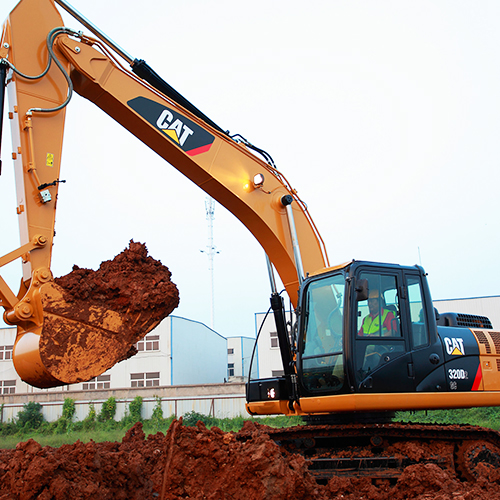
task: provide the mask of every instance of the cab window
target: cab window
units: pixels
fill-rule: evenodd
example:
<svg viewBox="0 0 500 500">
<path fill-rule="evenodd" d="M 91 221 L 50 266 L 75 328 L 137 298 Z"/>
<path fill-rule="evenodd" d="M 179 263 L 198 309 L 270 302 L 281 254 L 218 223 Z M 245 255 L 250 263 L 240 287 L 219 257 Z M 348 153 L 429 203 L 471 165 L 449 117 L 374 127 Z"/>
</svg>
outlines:
<svg viewBox="0 0 500 500">
<path fill-rule="evenodd" d="M 374 371 L 396 357 L 403 355 L 406 351 L 404 339 L 402 335 L 401 322 L 401 311 L 397 275 L 362 272 L 359 277 L 368 281 L 368 299 L 357 302 L 356 319 L 356 374 L 358 381 L 361 381 Z"/>
<path fill-rule="evenodd" d="M 368 299 L 363 301 L 358 301 L 357 326 L 358 335 L 368 337 L 401 337 L 400 319 L 400 309 L 395 276 L 385 276 L 376 274 L 362 273 L 360 278 L 368 280 Z"/>
<path fill-rule="evenodd" d="M 408 295 L 410 311 L 410 335 L 413 348 L 425 346 L 429 344 L 429 335 L 423 306 L 421 284 L 418 276 L 407 276 L 408 288 Z"/>
<path fill-rule="evenodd" d="M 343 348 L 343 325 L 345 280 L 343 275 L 337 275 L 321 279 L 310 284 L 306 292 L 304 333 L 301 350 L 301 356 L 302 380 L 307 390 L 312 391 L 327 391 L 338 390 L 342 388 L 344 381 Z"/>
</svg>

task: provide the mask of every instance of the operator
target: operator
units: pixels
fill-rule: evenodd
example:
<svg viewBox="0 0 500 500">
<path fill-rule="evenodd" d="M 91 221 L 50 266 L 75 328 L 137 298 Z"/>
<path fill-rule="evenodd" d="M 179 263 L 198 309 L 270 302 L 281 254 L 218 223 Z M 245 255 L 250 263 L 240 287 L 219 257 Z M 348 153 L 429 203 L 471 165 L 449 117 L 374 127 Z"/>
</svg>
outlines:
<svg viewBox="0 0 500 500">
<path fill-rule="evenodd" d="M 384 308 L 385 304 L 382 296 L 381 298 L 378 288 L 369 292 L 368 302 L 369 314 L 364 319 L 361 327 L 358 333 L 361 336 L 369 336 L 373 335 L 384 336 L 392 336 L 396 324 L 395 317 L 392 311 Z M 381 327 L 380 322 L 382 322 L 382 330 Z"/>
</svg>

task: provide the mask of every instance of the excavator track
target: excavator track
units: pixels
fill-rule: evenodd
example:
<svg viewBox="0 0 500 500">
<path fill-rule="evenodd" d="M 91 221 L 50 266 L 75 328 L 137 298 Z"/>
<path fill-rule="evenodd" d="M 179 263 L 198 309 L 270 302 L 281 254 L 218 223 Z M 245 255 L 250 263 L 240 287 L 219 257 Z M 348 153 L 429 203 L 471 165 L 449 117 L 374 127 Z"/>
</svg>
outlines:
<svg viewBox="0 0 500 500">
<path fill-rule="evenodd" d="M 405 468 L 411 465 L 432 463 L 455 473 L 464 480 L 475 481 L 478 475 L 478 467 L 500 468 L 500 433 L 486 428 L 464 425 L 451 425 L 392 423 L 387 424 L 313 425 L 282 429 L 273 429 L 269 431 L 270 437 L 288 452 L 302 454 L 307 461 L 309 470 L 319 483 L 326 483 L 330 477 L 339 476 L 380 478 L 396 480 Z"/>
</svg>

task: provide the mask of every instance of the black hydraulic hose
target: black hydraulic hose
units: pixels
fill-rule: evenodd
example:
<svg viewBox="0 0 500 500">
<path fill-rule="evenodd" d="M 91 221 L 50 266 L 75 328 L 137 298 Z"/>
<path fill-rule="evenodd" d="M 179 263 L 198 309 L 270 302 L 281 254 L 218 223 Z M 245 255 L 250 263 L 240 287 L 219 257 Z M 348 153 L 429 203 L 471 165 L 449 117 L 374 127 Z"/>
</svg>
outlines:
<svg viewBox="0 0 500 500">
<path fill-rule="evenodd" d="M 225 131 L 202 112 L 181 94 L 165 81 L 142 59 L 135 59 L 131 66 L 132 71 L 139 77 L 147 82 L 159 91 L 192 113 L 216 130 L 225 135 L 229 135 L 229 131 Z M 257 147 L 250 143 L 238 133 L 230 137 L 234 140 L 242 139 L 246 146 L 262 155 L 267 163 L 275 169 L 277 169 L 272 158 L 267 152 Z"/>
<path fill-rule="evenodd" d="M 255 353 L 256 353 L 257 345 L 260 335 L 266 320 L 272 309 L 271 307 L 270 307 L 265 315 L 264 319 L 263 319 L 257 334 L 254 345 L 251 357 L 248 375 L 248 382 L 246 386 L 246 392 L 247 402 L 249 398 L 248 399 L 249 394 L 248 394 L 250 383 L 252 376 L 252 371 Z"/>
<path fill-rule="evenodd" d="M 226 135 L 228 134 L 216 124 L 189 101 L 166 82 L 143 60 L 135 59 L 131 67 L 133 72 L 142 79 L 146 81 L 155 88 L 193 114 L 218 131 Z"/>
<path fill-rule="evenodd" d="M 34 112 L 52 112 L 57 111 L 65 107 L 69 102 L 72 96 L 73 86 L 70 76 L 65 70 L 62 64 L 55 55 L 53 47 L 56 38 L 62 34 L 66 34 L 79 37 L 80 33 L 65 27 L 58 27 L 51 30 L 47 36 L 46 42 L 48 53 L 48 61 L 45 69 L 40 75 L 28 75 L 22 72 L 6 59 L 1 60 L 2 65 L 6 65 L 22 78 L 30 80 L 37 80 L 43 78 L 48 73 L 53 60 L 64 76 L 68 84 L 68 90 L 66 99 L 61 105 L 51 108 L 32 108 L 27 111 L 27 115 L 30 115 Z"/>
<path fill-rule="evenodd" d="M 240 134 L 235 134 L 231 136 L 231 138 L 236 141 L 241 141 L 249 148 L 255 151 L 264 157 L 265 161 L 273 168 L 276 169 L 275 163 L 270 154 L 269 154 L 265 151 L 263 149 L 259 148 L 251 143 L 244 137 Z"/>
<path fill-rule="evenodd" d="M 3 114 L 5 99 L 6 80 L 7 72 L 7 65 L 3 63 L 0 63 L 0 176 L 2 171 L 1 149 L 3 122 Z"/>
<path fill-rule="evenodd" d="M 284 290 L 279 294 L 276 292 L 271 295 L 271 305 L 264 318 L 259 329 L 255 342 L 251 358 L 248 380 L 246 387 L 246 393 L 247 401 L 249 401 L 249 394 L 253 361 L 256 352 L 258 340 L 265 322 L 271 311 L 273 311 L 276 325 L 280 350 L 284 370 L 285 380 L 288 396 L 290 408 L 292 408 L 292 404 L 296 397 L 296 393 L 295 384 L 293 380 L 295 376 L 295 372 L 293 368 L 293 360 L 292 351 L 286 328 L 285 313 L 283 305 L 283 300 L 281 296 Z"/>
</svg>

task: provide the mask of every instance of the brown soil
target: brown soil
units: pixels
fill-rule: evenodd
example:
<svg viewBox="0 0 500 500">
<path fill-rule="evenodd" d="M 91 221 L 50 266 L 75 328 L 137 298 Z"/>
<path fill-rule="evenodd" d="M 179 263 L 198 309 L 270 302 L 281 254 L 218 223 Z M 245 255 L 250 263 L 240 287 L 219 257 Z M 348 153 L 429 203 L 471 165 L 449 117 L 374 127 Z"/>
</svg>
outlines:
<svg viewBox="0 0 500 500">
<path fill-rule="evenodd" d="M 41 287 L 41 297 L 44 313 L 44 323 L 39 345 L 40 356 L 44 366 L 53 377 L 67 384 L 88 380 L 102 373 L 120 361 L 135 354 L 134 344 L 142 338 L 177 307 L 179 300 L 178 289 L 172 281 L 169 269 L 150 256 L 145 245 L 131 241 L 128 248 L 111 260 L 103 262 L 97 271 L 75 267 L 71 273 Z"/>
<path fill-rule="evenodd" d="M 425 500 L 467 500 L 500 499 L 500 473 L 486 468 L 475 483 L 460 481 L 456 475 L 433 464 L 408 466 L 394 485 L 385 480 L 334 478 L 326 485 L 318 485 L 307 471 L 304 459 L 300 456 L 284 452 L 269 437 L 264 426 L 249 423 L 238 433 L 225 433 L 216 428 L 209 430 L 199 422 L 197 427 L 185 427 L 178 421 L 174 421 L 166 436 L 160 433 L 145 438 L 141 424 L 135 424 L 120 443 L 77 443 L 56 448 L 42 447 L 33 440 L 18 444 L 15 450 L 0 450 L 0 500 L 117 499 L 152 499 L 169 500 L 178 498 L 251 500 L 306 499 L 380 500 L 388 498 L 392 500 L 412 499 Z"/>
</svg>

